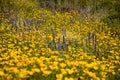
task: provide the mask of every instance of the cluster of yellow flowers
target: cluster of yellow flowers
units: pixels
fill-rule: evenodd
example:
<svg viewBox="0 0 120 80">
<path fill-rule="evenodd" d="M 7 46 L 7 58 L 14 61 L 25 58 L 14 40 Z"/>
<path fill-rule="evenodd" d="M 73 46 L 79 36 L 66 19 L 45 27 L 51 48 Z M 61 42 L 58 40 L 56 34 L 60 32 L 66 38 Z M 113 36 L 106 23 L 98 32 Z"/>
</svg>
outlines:
<svg viewBox="0 0 120 80">
<path fill-rule="evenodd" d="M 31 28 L 29 31 L 29 26 L 24 27 L 26 26 L 18 27 L 17 33 L 16 30 L 11 25 L 7 25 L 3 24 L 0 26 L 2 30 L 0 30 L 0 80 L 15 80 L 30 79 L 55 80 L 78 80 L 79 77 L 82 80 L 101 80 L 112 79 L 110 80 L 116 79 L 114 78 L 119 79 L 120 69 L 119 67 L 120 63 L 120 57 L 119 59 L 120 53 L 120 49 L 119 51 L 120 46 L 120 42 L 118 38 L 116 37 L 111 37 L 110 27 L 109 29 L 104 23 L 94 22 L 94 23 L 87 19 L 84 22 L 80 20 L 81 18 L 78 14 L 77 12 L 73 11 L 64 13 L 54 12 L 55 13 L 45 10 L 34 10 L 33 20 L 39 20 L 41 21 L 40 25 L 35 25 L 31 26 Z M 60 38 L 60 44 L 62 44 L 63 40 L 63 34 L 65 37 L 65 41 L 64 41 L 67 45 L 67 49 L 59 49 L 61 50 L 52 49 L 53 44 L 52 43 L 54 38 L 55 38 L 55 44 Z M 52 33 L 51 29 L 54 29 L 55 31 L 56 32 Z M 37 30 L 35 26 L 39 26 Z M 64 29 L 66 30 L 66 32 L 61 30 Z M 96 52 L 92 51 L 96 49 Z M 55 37 L 52 36 L 54 36 L 55 33 Z"/>
</svg>

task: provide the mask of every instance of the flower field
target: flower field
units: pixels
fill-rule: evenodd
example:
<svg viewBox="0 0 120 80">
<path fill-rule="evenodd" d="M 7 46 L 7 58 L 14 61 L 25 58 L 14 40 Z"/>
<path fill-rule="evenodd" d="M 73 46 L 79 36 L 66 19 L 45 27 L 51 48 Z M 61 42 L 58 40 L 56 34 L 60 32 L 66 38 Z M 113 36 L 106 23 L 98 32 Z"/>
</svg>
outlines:
<svg viewBox="0 0 120 80">
<path fill-rule="evenodd" d="M 0 80 L 119 80 L 120 78 L 120 35 L 117 35 L 115 29 L 110 27 L 105 24 L 101 22 L 89 20 L 88 17 L 84 18 L 75 11 L 71 11 L 62 13 L 58 12 L 52 12 L 48 10 L 40 10 L 36 9 L 32 11 L 34 12 L 25 16 L 21 13 L 19 17 L 19 20 L 16 20 L 16 16 L 13 14 L 10 19 L 6 19 L 3 15 L 2 22 L 0 26 Z"/>
</svg>

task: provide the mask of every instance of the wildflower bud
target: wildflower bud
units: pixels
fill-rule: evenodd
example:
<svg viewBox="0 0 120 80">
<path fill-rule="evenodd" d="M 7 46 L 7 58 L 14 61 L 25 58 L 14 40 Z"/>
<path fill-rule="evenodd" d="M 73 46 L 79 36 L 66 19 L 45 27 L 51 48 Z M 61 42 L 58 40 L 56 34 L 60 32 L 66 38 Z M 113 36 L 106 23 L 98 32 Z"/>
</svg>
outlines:
<svg viewBox="0 0 120 80">
<path fill-rule="evenodd" d="M 30 24 L 30 26 L 33 26 L 33 21 L 31 19 Z"/>
<path fill-rule="evenodd" d="M 60 42 L 60 38 L 58 38 L 58 42 L 56 44 L 56 49 L 59 50 L 60 50 L 60 45 L 61 47 Z"/>
<path fill-rule="evenodd" d="M 29 19 L 26 19 L 26 25 L 29 25 Z"/>
<path fill-rule="evenodd" d="M 62 49 L 65 49 L 66 47 L 66 40 L 64 36 L 63 37 Z"/>
<path fill-rule="evenodd" d="M 14 20 L 10 18 L 8 23 L 12 25 L 13 26 L 14 22 L 13 24 Z"/>
<path fill-rule="evenodd" d="M 28 29 L 30 32 L 31 28 L 30 25 Z"/>
<path fill-rule="evenodd" d="M 25 35 L 23 30 L 22 32 L 22 40 L 26 39 L 25 38 Z"/>
<path fill-rule="evenodd" d="M 93 33 L 92 36 L 92 44 L 95 51 L 96 51 L 96 42 L 97 42 L 95 33 Z"/>
</svg>

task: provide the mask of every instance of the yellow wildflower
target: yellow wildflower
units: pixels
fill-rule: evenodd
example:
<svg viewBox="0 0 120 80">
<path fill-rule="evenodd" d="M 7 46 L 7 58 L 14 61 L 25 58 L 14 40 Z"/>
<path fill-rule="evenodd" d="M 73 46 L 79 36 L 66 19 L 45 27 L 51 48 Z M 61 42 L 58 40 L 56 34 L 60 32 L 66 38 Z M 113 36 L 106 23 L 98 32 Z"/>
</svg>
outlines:
<svg viewBox="0 0 120 80">
<path fill-rule="evenodd" d="M 63 76 L 63 74 L 56 74 L 56 76 L 57 80 L 62 80 Z"/>
<path fill-rule="evenodd" d="M 65 69 L 61 69 L 61 73 L 64 75 L 68 74 L 67 73 Z"/>
<path fill-rule="evenodd" d="M 52 72 L 47 70 L 45 71 L 43 71 L 43 75 L 46 76 L 50 75 Z"/>
<path fill-rule="evenodd" d="M 64 68 L 65 66 L 66 68 L 66 64 L 64 63 L 60 63 L 60 67 Z"/>
<path fill-rule="evenodd" d="M 65 77 L 65 80 L 74 80 L 74 79 L 70 77 L 71 78 Z"/>
</svg>

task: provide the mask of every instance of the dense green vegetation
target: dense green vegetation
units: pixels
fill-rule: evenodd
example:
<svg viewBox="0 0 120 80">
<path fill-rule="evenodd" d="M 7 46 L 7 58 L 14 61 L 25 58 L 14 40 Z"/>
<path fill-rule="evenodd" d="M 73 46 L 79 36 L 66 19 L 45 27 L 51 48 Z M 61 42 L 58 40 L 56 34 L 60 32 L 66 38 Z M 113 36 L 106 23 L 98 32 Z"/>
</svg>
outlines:
<svg viewBox="0 0 120 80">
<path fill-rule="evenodd" d="M 74 10 L 78 10 L 80 13 L 85 10 L 85 12 L 87 11 L 87 13 L 84 13 L 82 14 L 92 14 L 92 15 L 97 13 L 106 14 L 103 12 L 106 12 L 108 17 L 106 18 L 113 19 L 120 19 L 120 15 L 119 17 L 120 11 L 120 6 L 119 8 L 120 4 L 120 0 L 113 0 L 115 1 L 111 0 L 40 0 L 40 1 L 38 0 L 40 5 L 42 6 L 40 7 L 47 8 L 51 8 L 57 10 L 63 11 Z"/>
</svg>

